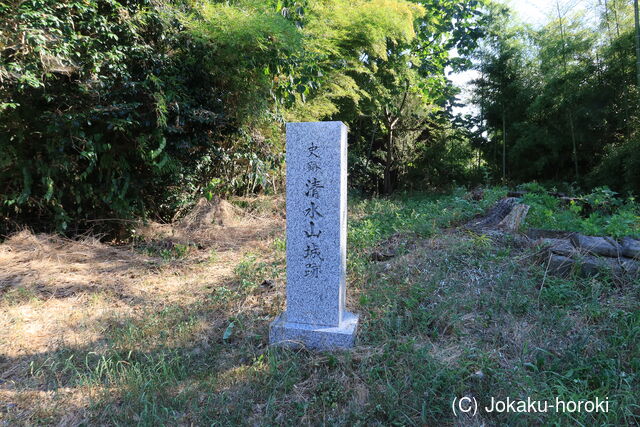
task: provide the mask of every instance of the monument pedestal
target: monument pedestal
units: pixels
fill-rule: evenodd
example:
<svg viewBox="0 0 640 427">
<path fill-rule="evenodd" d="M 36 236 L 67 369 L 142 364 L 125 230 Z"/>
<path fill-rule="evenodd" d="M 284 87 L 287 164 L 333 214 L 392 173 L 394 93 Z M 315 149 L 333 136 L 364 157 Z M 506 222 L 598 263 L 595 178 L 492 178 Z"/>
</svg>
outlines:
<svg viewBox="0 0 640 427">
<path fill-rule="evenodd" d="M 270 329 L 270 343 L 275 345 L 300 346 L 317 350 L 328 350 L 349 348 L 354 345 L 358 317 L 345 310 L 346 292 L 347 204 L 347 128 L 342 122 L 318 122 L 314 123 L 287 123 L 286 159 L 287 173 L 286 208 L 287 212 L 286 251 L 287 264 L 286 311 L 273 322 Z"/>
<path fill-rule="evenodd" d="M 358 316 L 348 312 L 343 313 L 343 319 L 339 326 L 326 326 L 289 322 L 286 321 L 286 312 L 276 318 L 270 327 L 270 342 L 285 346 L 294 348 L 301 347 L 318 350 L 344 349 L 353 347 L 357 330 Z"/>
</svg>

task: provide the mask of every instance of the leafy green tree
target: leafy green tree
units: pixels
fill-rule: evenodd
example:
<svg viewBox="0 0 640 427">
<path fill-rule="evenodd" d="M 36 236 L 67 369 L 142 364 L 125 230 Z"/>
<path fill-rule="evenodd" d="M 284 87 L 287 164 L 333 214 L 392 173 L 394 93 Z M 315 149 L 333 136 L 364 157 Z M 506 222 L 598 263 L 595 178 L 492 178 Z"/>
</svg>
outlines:
<svg viewBox="0 0 640 427">
<path fill-rule="evenodd" d="M 13 227 L 12 223 L 26 223 L 38 228 L 76 231 L 109 221 L 151 216 L 169 221 L 180 207 L 201 195 L 262 191 L 276 187 L 282 168 L 282 133 L 270 113 L 272 81 L 263 71 L 296 49 L 297 28 L 274 11 L 249 19 L 222 8 L 220 21 L 236 18 L 235 24 L 210 29 L 227 34 L 215 44 L 190 25 L 199 13 L 203 23 L 216 7 L 192 9 L 191 2 L 134 2 L 95 0 L 62 3 L 50 0 L 35 0 L 0 5 L 2 13 L 0 43 L 0 213 L 4 231 Z M 216 67 L 205 67 L 213 51 L 219 60 Z"/>
<path fill-rule="evenodd" d="M 635 162 L 631 148 L 637 131 L 638 108 L 633 50 L 632 23 L 629 4 L 611 0 L 603 4 L 599 32 L 594 30 L 593 24 L 578 13 L 563 10 L 559 2 L 555 6 L 555 15 L 548 24 L 537 31 L 512 23 L 508 9 L 491 15 L 492 21 L 476 55 L 476 63 L 481 76 L 475 83 L 475 100 L 482 116 L 477 120 L 485 134 L 485 142 L 480 144 L 484 159 L 497 177 L 500 169 L 503 176 L 516 181 L 540 180 L 557 181 L 572 180 L 580 185 L 599 186 L 607 184 L 618 189 L 637 189 L 632 172 L 616 176 L 615 170 L 628 170 Z M 622 163 L 622 152 L 631 157 Z M 502 147 L 502 158 L 496 155 Z"/>
<path fill-rule="evenodd" d="M 393 138 L 393 126 L 413 127 L 427 116 L 431 103 L 448 98 L 443 71 L 448 62 L 446 52 L 469 34 L 453 21 L 463 21 L 477 2 L 443 2 L 411 2 L 402 0 L 250 1 L 142 1 L 96 0 L 76 1 L 32 0 L 0 4 L 0 211 L 5 232 L 20 222 L 39 228 L 77 231 L 105 221 L 152 217 L 169 220 L 195 197 L 278 190 L 283 176 L 283 137 L 281 123 L 286 120 L 345 119 L 362 138 L 372 128 L 388 139 L 388 154 L 410 153 L 408 134 Z M 367 153 L 355 151 L 357 157 L 372 165 L 373 147 Z M 397 162 L 386 162 L 387 176 Z"/>
<path fill-rule="evenodd" d="M 483 131 L 487 131 L 487 142 L 479 146 L 485 157 L 489 161 L 494 174 L 501 176 L 503 180 L 516 175 L 523 166 L 517 161 L 521 156 L 511 155 L 511 150 L 522 150 L 516 146 L 522 130 L 519 124 L 527 117 L 527 108 L 533 101 L 532 83 L 534 80 L 529 73 L 534 67 L 528 59 L 528 54 L 525 42 L 528 31 L 526 27 L 509 25 L 510 13 L 506 7 L 493 6 L 490 10 L 490 18 L 485 36 L 475 55 L 480 75 L 474 82 L 476 89 L 474 100 L 480 107 L 481 116 L 479 122 Z M 539 170 L 539 165 L 530 165 L 527 169 L 532 166 Z"/>
<path fill-rule="evenodd" d="M 379 188 L 378 181 L 382 180 L 382 191 L 388 195 L 396 184 L 407 185 L 409 176 L 405 175 L 418 147 L 425 147 L 424 143 L 417 144 L 418 135 L 430 135 L 425 131 L 436 118 L 438 110 L 444 110 L 456 95 L 445 76 L 448 66 L 459 71 L 468 65 L 468 61 L 451 55 L 453 49 L 464 55 L 472 48 L 480 34 L 484 16 L 481 8 L 484 2 L 474 1 L 453 2 L 449 1 L 416 1 L 425 11 L 414 18 L 415 35 L 408 39 L 392 39 L 387 43 L 385 56 L 367 57 L 366 62 L 372 72 L 359 74 L 356 79 L 359 88 L 364 88 L 364 94 L 358 105 L 351 109 L 342 108 L 342 114 L 335 117 L 350 123 L 354 139 L 356 174 L 368 189 Z M 344 111 L 355 111 L 354 116 L 345 115 Z M 417 155 L 426 155 L 426 151 L 420 151 Z"/>
</svg>

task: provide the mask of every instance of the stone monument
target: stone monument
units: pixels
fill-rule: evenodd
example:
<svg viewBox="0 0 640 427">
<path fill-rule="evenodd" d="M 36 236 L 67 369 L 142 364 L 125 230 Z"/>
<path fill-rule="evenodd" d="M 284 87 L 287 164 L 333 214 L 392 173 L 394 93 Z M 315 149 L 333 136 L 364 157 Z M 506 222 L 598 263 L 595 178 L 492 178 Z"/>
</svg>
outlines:
<svg viewBox="0 0 640 427">
<path fill-rule="evenodd" d="M 286 210 L 286 257 L 287 261 L 286 310 L 270 326 L 270 343 L 291 346 L 301 346 L 312 349 L 327 350 L 353 347 L 358 321 L 357 316 L 345 310 L 346 288 L 347 196 L 347 127 L 341 122 L 314 122 L 310 123 L 288 123 L 286 127 L 286 163 L 287 167 Z"/>
</svg>

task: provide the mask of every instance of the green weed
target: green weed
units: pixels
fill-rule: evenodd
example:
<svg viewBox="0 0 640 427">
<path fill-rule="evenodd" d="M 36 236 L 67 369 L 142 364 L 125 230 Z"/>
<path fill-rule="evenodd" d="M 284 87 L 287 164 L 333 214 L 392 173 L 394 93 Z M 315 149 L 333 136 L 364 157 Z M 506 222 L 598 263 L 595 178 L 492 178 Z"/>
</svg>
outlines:
<svg viewBox="0 0 640 427">
<path fill-rule="evenodd" d="M 607 236 L 618 238 L 626 236 L 640 236 L 640 207 L 634 198 L 623 199 L 615 197 L 616 193 L 604 187 L 596 189 L 591 193 L 578 198 L 578 202 L 574 201 L 566 204 L 556 197 L 548 194 L 543 187 L 536 184 L 536 191 L 525 194 L 523 198 L 523 203 L 528 204 L 531 208 L 525 222 L 528 227 L 580 232 L 590 235 Z"/>
</svg>

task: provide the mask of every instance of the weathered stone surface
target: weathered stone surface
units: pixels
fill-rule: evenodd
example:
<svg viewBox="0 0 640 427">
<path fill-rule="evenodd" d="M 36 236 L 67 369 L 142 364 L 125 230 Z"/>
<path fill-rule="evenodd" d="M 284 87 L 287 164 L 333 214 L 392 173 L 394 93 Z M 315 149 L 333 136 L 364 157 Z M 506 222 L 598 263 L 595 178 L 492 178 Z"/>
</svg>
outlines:
<svg viewBox="0 0 640 427">
<path fill-rule="evenodd" d="M 577 233 L 571 237 L 571 241 L 575 247 L 583 251 L 594 254 L 609 257 L 618 257 L 622 255 L 622 251 L 620 246 L 615 241 L 611 241 L 603 237 L 587 236 Z"/>
<path fill-rule="evenodd" d="M 325 122 L 321 123 L 291 123 L 287 125 L 287 198 L 286 202 L 287 220 L 287 321 L 295 323 L 331 326 L 339 326 L 344 308 L 346 250 L 346 128 L 342 123 Z"/>
<path fill-rule="evenodd" d="M 345 311 L 346 289 L 347 185 L 347 128 L 342 122 L 320 122 L 316 123 L 287 123 L 287 199 L 286 203 L 287 217 L 287 307 L 285 312 L 271 324 L 270 342 L 274 344 L 301 345 L 316 349 L 329 349 L 351 347 L 353 343 L 357 327 L 357 316 Z"/>
<path fill-rule="evenodd" d="M 358 317 L 351 313 L 345 311 L 341 324 L 335 327 L 287 322 L 285 318 L 286 312 L 279 316 L 271 325 L 270 338 L 271 342 L 280 345 L 290 347 L 302 347 L 315 350 L 330 350 L 351 348 L 354 344 L 357 330 Z"/>
<path fill-rule="evenodd" d="M 622 241 L 622 253 L 624 257 L 640 259 L 640 241 L 629 237 L 625 237 Z"/>
</svg>

